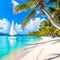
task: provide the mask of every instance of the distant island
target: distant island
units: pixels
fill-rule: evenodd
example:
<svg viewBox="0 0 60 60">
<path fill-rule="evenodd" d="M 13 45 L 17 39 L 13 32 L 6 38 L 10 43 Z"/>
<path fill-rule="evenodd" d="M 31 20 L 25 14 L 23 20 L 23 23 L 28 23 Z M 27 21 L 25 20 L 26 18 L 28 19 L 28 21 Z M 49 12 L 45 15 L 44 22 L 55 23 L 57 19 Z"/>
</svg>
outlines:
<svg viewBox="0 0 60 60">
<path fill-rule="evenodd" d="M 2 33 L 0 31 L 0 36 L 4 36 L 4 35 L 8 36 L 10 34 Z"/>
</svg>

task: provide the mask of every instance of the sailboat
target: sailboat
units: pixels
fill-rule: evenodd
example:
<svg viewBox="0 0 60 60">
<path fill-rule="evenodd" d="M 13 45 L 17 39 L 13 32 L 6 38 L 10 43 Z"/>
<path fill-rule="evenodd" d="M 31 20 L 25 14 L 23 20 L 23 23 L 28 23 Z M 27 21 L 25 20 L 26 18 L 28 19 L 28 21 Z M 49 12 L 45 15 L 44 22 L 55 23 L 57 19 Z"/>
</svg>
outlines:
<svg viewBox="0 0 60 60">
<path fill-rule="evenodd" d="M 12 19 L 12 22 L 10 30 L 10 34 L 8 35 L 10 35 L 9 40 L 11 46 L 14 46 L 15 42 L 16 44 L 16 40 L 17 36 L 16 38 L 17 33 L 15 29 L 14 21 Z"/>
<path fill-rule="evenodd" d="M 12 22 L 10 30 L 10 35 L 12 36 L 17 35 L 15 28 L 14 21 L 12 19 Z"/>
</svg>

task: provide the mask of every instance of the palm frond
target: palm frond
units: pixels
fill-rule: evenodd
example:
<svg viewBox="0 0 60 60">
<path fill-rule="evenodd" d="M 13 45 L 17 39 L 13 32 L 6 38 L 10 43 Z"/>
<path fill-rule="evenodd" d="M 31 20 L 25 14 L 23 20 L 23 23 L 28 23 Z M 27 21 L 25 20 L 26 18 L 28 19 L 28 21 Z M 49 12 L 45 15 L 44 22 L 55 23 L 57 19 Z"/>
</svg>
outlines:
<svg viewBox="0 0 60 60">
<path fill-rule="evenodd" d="M 56 7 L 60 9 L 60 0 L 58 0 L 57 5 L 56 3 Z"/>
<path fill-rule="evenodd" d="M 25 19 L 22 24 L 22 26 L 23 30 L 25 26 L 31 18 L 34 18 L 36 14 L 36 10 L 32 10 Z"/>
<path fill-rule="evenodd" d="M 42 11 L 40 11 L 42 16 L 44 16 L 46 14 Z"/>
<path fill-rule="evenodd" d="M 59 2 L 59 10 L 60 8 L 60 0 Z"/>
<path fill-rule="evenodd" d="M 29 3 L 36 2 L 36 0 L 24 0 L 24 1 Z"/>
<path fill-rule="evenodd" d="M 50 7 L 49 6 L 50 13 L 53 14 L 57 14 L 57 9 Z"/>
<path fill-rule="evenodd" d="M 14 12 L 17 13 L 20 11 L 27 10 L 34 7 L 36 5 L 34 4 L 19 4 L 21 5 L 17 5 L 14 9 Z"/>
<path fill-rule="evenodd" d="M 49 4 L 56 3 L 58 1 L 56 0 L 50 0 L 46 3 Z"/>
</svg>

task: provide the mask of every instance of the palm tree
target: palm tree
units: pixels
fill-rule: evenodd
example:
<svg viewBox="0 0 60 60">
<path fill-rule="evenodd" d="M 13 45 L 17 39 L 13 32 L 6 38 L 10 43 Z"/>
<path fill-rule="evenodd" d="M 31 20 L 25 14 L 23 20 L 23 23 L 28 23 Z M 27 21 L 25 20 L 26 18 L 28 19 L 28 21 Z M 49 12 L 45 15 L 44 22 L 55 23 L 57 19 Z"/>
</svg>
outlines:
<svg viewBox="0 0 60 60">
<path fill-rule="evenodd" d="M 44 30 L 48 31 L 48 35 L 53 37 L 57 37 L 57 36 L 54 31 L 55 31 L 56 28 L 52 25 L 49 19 L 44 20 L 46 21 L 41 22 L 40 26 L 40 30 Z"/>
<path fill-rule="evenodd" d="M 60 20 L 60 0 L 50 0 L 48 3 L 48 4 L 55 3 L 55 4 L 54 8 L 50 7 L 49 6 L 50 13 L 54 15 L 54 16 L 57 21 L 56 22 L 58 21 L 59 24 Z"/>
<path fill-rule="evenodd" d="M 18 5 L 14 8 L 15 13 L 18 13 L 20 11 L 27 10 L 32 8 L 38 8 L 47 15 L 50 21 L 54 26 L 55 27 L 59 29 L 60 29 L 60 25 L 54 22 L 54 21 L 50 14 L 46 11 L 45 7 L 46 3 L 45 5 L 46 0 L 23 0 L 27 3 Z M 24 23 L 23 29 L 24 27 L 26 23 Z M 34 10 L 35 10 L 36 9 L 34 9 Z M 28 21 L 27 20 L 27 22 L 28 22 Z M 22 23 L 22 25 L 23 25 L 23 24 Z"/>
<path fill-rule="evenodd" d="M 40 25 L 40 29 L 45 29 L 47 26 L 51 27 L 49 26 L 53 26 L 47 18 L 46 20 L 42 21 Z"/>
</svg>

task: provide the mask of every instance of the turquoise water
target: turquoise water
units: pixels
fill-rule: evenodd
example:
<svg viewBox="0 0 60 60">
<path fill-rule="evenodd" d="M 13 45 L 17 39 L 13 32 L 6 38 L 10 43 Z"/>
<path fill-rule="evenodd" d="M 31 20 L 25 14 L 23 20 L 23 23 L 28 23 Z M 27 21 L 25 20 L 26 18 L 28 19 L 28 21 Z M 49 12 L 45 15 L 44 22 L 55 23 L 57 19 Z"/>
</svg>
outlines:
<svg viewBox="0 0 60 60">
<path fill-rule="evenodd" d="M 36 41 L 40 39 L 42 39 L 38 36 L 18 36 L 14 37 L 10 36 L 0 36 L 0 58 L 2 58 L 7 55 L 11 53 L 14 49 L 21 48 L 25 46 L 27 46 L 30 41 Z"/>
</svg>

